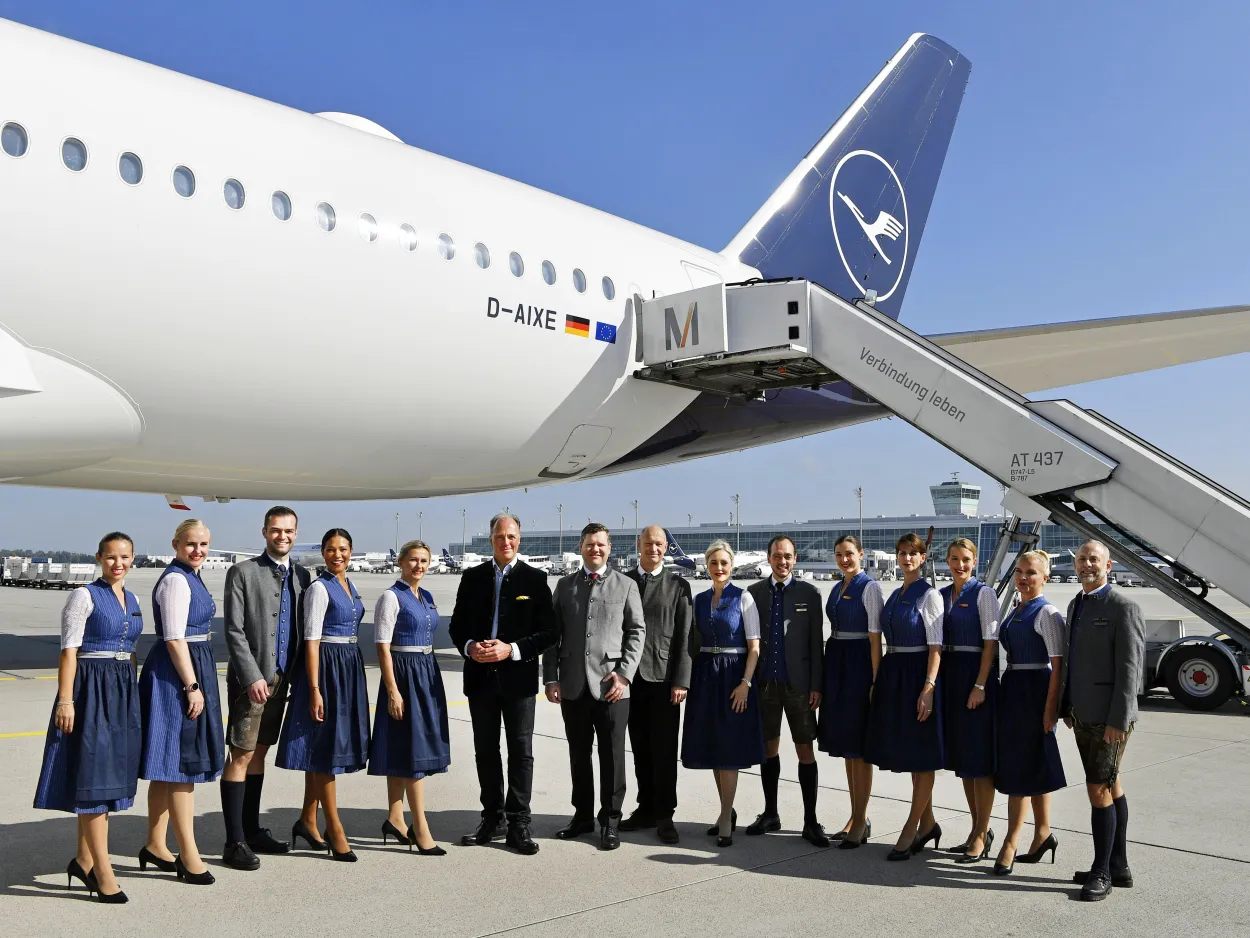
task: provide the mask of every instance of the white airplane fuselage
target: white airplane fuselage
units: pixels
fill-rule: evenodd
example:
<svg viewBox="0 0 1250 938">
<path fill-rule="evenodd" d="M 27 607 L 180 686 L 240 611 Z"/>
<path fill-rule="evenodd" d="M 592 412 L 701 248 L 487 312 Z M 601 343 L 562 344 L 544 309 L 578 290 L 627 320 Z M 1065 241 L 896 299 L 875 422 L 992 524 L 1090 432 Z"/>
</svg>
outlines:
<svg viewBox="0 0 1250 938">
<path fill-rule="evenodd" d="M 581 425 L 579 474 L 606 465 L 644 441 L 692 400 L 692 393 L 632 380 L 634 335 L 626 298 L 689 289 L 693 280 L 683 261 L 703 269 L 694 276 L 733 280 L 755 275 L 754 269 L 599 211 L 380 136 L 22 26 L 0 21 L 0 83 L 7 89 L 1 121 L 18 122 L 30 144 L 20 159 L 0 154 L 0 233 L 7 282 L 0 343 L 21 345 L 40 391 L 0 398 L 13 422 L 0 461 L 0 478 L 33 484 L 225 497 L 344 498 L 409 497 L 495 489 L 541 482 Z M 90 154 L 85 169 L 73 173 L 61 162 L 62 141 L 80 139 Z M 119 177 L 118 158 L 128 151 L 142 159 L 143 179 L 132 186 Z M 197 190 L 187 199 L 176 193 L 171 175 L 178 165 L 193 170 Z M 244 186 L 244 207 L 232 210 L 222 195 L 227 179 Z M 428 406 L 435 388 L 471 402 L 441 409 Z M 277 190 L 290 196 L 291 218 L 279 221 L 270 206 Z M 317 205 L 332 205 L 338 224 L 329 233 L 317 225 Z M 566 313 L 589 321 L 589 338 L 565 333 Z M 419 245 L 411 252 L 400 244 L 400 224 L 414 227 Z M 455 240 L 455 256 L 446 261 L 436 248 L 441 233 Z M 594 338 L 599 322 L 617 327 L 614 345 Z M 376 241 L 361 235 L 362 212 L 376 219 Z M 489 268 L 475 264 L 476 242 L 490 250 Z M 521 278 L 509 271 L 511 251 L 525 262 Z M 555 266 L 555 284 L 544 283 L 542 261 Z M 574 268 L 585 272 L 585 293 L 574 290 Z M 606 299 L 602 278 L 611 277 L 616 295 Z"/>
</svg>

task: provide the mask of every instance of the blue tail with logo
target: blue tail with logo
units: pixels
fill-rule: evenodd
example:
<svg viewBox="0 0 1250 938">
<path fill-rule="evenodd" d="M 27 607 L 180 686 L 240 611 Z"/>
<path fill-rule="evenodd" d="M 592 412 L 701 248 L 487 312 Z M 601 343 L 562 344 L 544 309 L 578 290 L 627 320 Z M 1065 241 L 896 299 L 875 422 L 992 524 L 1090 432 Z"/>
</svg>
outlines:
<svg viewBox="0 0 1250 938">
<path fill-rule="evenodd" d="M 693 572 L 697 566 L 695 560 L 685 553 L 676 541 L 672 534 L 665 527 L 664 531 L 667 541 L 666 558 L 676 565 Z"/>
<path fill-rule="evenodd" d="M 940 39 L 917 33 L 901 48 L 722 253 L 758 269 L 765 278 L 797 277 L 811 280 L 850 300 L 874 294 L 876 308 L 897 319 L 970 73 L 970 61 Z"/>
</svg>

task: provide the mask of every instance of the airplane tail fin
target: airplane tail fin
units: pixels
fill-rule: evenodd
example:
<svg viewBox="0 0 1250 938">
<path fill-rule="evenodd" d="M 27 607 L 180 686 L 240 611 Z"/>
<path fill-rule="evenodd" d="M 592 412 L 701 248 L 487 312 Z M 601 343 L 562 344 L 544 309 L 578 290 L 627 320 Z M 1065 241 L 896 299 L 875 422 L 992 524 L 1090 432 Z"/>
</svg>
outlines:
<svg viewBox="0 0 1250 938">
<path fill-rule="evenodd" d="M 675 564 L 689 570 L 696 570 L 696 561 L 684 552 L 671 533 L 666 527 L 664 531 L 667 541 L 666 556 Z"/>
<path fill-rule="evenodd" d="M 923 33 L 911 37 L 722 252 L 760 271 L 764 278 L 796 277 L 811 280 L 850 300 L 874 293 L 876 308 L 897 319 L 970 72 L 970 61 L 941 40 Z"/>
</svg>

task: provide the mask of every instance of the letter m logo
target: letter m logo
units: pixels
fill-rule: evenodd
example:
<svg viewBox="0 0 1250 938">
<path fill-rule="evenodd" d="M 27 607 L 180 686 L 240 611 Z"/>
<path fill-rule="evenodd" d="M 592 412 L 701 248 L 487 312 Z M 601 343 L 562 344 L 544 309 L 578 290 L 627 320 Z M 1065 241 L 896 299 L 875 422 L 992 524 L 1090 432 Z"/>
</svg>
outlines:
<svg viewBox="0 0 1250 938">
<path fill-rule="evenodd" d="M 670 307 L 665 308 L 665 336 L 666 350 L 672 350 L 674 342 L 679 349 L 684 349 L 688 345 L 699 346 L 699 332 L 697 302 L 692 302 L 689 306 L 684 323 L 679 325 L 678 319 L 674 309 Z"/>
</svg>

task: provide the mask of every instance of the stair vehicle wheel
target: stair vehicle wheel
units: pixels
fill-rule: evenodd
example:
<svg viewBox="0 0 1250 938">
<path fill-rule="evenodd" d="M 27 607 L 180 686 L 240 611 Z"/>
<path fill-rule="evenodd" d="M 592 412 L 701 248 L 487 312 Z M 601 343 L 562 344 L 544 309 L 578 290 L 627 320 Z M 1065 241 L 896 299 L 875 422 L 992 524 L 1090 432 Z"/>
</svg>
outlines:
<svg viewBox="0 0 1250 938">
<path fill-rule="evenodd" d="M 1206 711 L 1217 709 L 1225 703 L 1233 692 L 1235 685 L 1234 670 L 1224 654 L 1209 646 L 1199 644 L 1174 648 L 1166 663 L 1165 683 L 1174 698 L 1191 709 Z"/>
</svg>

